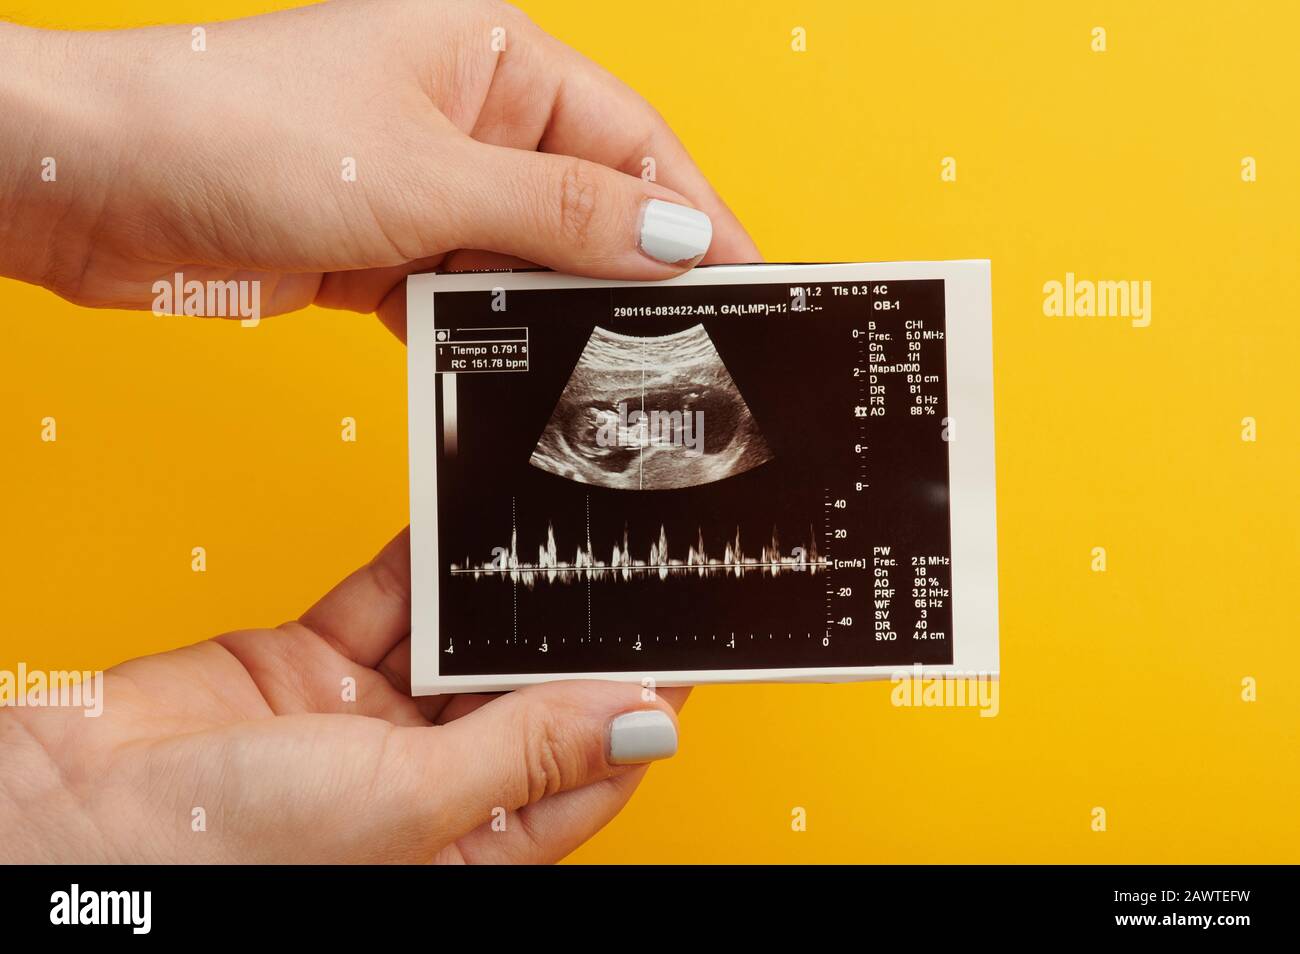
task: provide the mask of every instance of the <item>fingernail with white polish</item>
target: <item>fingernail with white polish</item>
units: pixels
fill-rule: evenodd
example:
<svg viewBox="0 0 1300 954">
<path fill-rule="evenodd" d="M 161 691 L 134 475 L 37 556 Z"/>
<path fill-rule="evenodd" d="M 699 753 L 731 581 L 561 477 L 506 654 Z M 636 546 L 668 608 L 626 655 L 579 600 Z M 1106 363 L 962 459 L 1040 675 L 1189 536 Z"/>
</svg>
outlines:
<svg viewBox="0 0 1300 954">
<path fill-rule="evenodd" d="M 702 256 L 708 249 L 712 236 L 711 220 L 704 212 L 685 206 L 652 198 L 644 203 L 641 219 L 639 248 L 648 256 L 664 263 L 673 264 Z"/>
<path fill-rule="evenodd" d="M 642 763 L 668 758 L 677 752 L 677 734 L 673 721 L 666 713 L 656 710 L 644 710 L 622 714 L 611 721 L 609 737 L 609 762 L 617 765 Z"/>
</svg>

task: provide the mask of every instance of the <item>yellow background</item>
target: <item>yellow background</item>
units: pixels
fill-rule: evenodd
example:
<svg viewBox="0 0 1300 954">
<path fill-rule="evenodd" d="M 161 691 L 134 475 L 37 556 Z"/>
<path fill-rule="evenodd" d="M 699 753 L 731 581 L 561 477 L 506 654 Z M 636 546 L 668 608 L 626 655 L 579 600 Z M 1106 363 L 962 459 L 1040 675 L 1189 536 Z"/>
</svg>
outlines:
<svg viewBox="0 0 1300 954">
<path fill-rule="evenodd" d="M 604 4 L 525 1 L 534 20 L 634 85 L 662 111 L 772 261 L 986 258 L 993 260 L 1003 679 L 1000 715 L 892 708 L 887 684 L 698 689 L 684 713 L 681 754 L 655 769 L 626 812 L 573 857 L 584 862 L 1299 861 L 1297 468 L 1300 145 L 1294 4 L 677 2 Z M 384 543 L 407 520 L 404 349 L 371 317 L 312 309 L 247 331 L 236 324 L 83 310 L 36 289 L 0 280 L 0 445 L 4 450 L 1 667 L 96 668 L 235 628 L 289 619 Z M 18 22 L 66 27 L 202 21 L 259 12 L 273 4 L 145 0 L 6 7 Z M 1069 271 L 1082 278 L 1151 280 L 1153 324 L 1043 317 L 1042 284 Z M 190 572 L 190 548 L 207 547 L 208 573 Z M 58 443 L 40 442 L 40 420 L 57 417 Z M 340 441 L 342 417 L 357 418 L 359 442 Z M 1093 26 L 1108 30 L 1108 52 L 1089 50 Z M 940 181 L 941 157 L 957 158 L 957 182 Z M 1257 158 L 1258 182 L 1241 181 L 1241 157 Z M 1089 570 L 1094 546 L 1108 549 L 1108 572 Z M 1240 440 L 1242 417 L 1258 419 L 1258 442 Z M 1089 829 L 1093 806 L 1107 809 L 1108 832 Z M 1258 702 L 1241 701 L 1241 679 L 1257 679 Z M 807 29 L 807 53 L 791 52 L 793 27 Z M 791 831 L 792 807 L 807 809 L 808 831 Z"/>
</svg>

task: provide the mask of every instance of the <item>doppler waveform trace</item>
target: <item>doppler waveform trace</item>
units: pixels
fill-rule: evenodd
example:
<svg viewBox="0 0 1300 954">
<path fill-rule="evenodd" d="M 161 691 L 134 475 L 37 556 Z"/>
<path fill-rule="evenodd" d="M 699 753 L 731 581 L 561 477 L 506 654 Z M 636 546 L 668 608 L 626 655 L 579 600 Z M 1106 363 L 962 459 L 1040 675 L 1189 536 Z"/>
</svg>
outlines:
<svg viewBox="0 0 1300 954">
<path fill-rule="evenodd" d="M 740 530 L 724 545 L 721 557 L 710 557 L 705 547 L 702 531 L 697 529 L 697 543 L 688 547 L 685 559 L 671 557 L 665 528 L 661 525 L 657 540 L 651 543 L 647 560 L 632 557 L 626 526 L 620 543 L 613 544 L 609 561 L 597 560 L 590 539 L 582 546 L 577 547 L 573 561 L 560 560 L 553 524 L 548 523 L 546 543 L 538 546 L 536 563 L 520 561 L 518 554 L 518 531 L 512 530 L 509 551 L 495 551 L 494 559 L 474 565 L 468 558 L 462 563 L 452 563 L 451 574 L 479 579 L 486 577 L 511 580 L 530 587 L 539 582 L 568 583 L 584 580 L 627 580 L 647 576 L 665 580 L 675 576 L 732 576 L 739 578 L 752 574 L 771 576 L 802 573 L 815 574 L 827 570 L 828 560 L 817 553 L 815 536 L 810 527 L 808 548 L 794 546 L 788 554 L 782 552 L 775 531 L 769 543 L 763 544 L 757 557 L 746 556 L 742 548 Z"/>
</svg>

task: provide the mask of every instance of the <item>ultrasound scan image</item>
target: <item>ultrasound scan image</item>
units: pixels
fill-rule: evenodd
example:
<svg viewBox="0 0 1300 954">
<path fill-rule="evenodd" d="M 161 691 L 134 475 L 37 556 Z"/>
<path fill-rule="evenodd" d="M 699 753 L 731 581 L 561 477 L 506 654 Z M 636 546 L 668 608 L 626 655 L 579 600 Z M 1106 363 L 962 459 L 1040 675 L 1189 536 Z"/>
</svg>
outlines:
<svg viewBox="0 0 1300 954">
<path fill-rule="evenodd" d="M 944 282 L 917 280 L 875 285 L 840 283 L 793 288 L 780 284 L 512 289 L 502 310 L 486 290 L 436 294 L 437 655 L 440 675 L 641 672 L 952 663 L 948 443 L 940 436 L 947 411 Z"/>
</svg>

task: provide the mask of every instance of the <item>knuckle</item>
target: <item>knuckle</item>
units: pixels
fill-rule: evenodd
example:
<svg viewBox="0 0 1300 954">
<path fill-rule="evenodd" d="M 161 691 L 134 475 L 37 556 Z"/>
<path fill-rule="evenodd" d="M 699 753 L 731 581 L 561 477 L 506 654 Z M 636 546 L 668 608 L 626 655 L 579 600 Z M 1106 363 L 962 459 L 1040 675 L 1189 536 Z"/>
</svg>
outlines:
<svg viewBox="0 0 1300 954">
<path fill-rule="evenodd" d="M 382 599 L 402 607 L 409 606 L 411 598 L 409 577 L 399 572 L 388 560 L 377 558 L 367 564 L 367 572 L 374 589 Z"/>
<path fill-rule="evenodd" d="M 573 159 L 565 165 L 559 177 L 557 203 L 560 234 L 564 240 L 578 247 L 585 247 L 590 241 L 594 223 L 598 196 L 598 188 L 596 176 L 588 165 L 581 160 Z"/>
<path fill-rule="evenodd" d="M 525 804 L 532 804 L 563 789 L 566 779 L 565 763 L 566 749 L 563 734 L 556 719 L 547 711 L 537 708 L 523 714 L 522 732 L 524 737 L 522 776 L 526 799 Z"/>
</svg>

